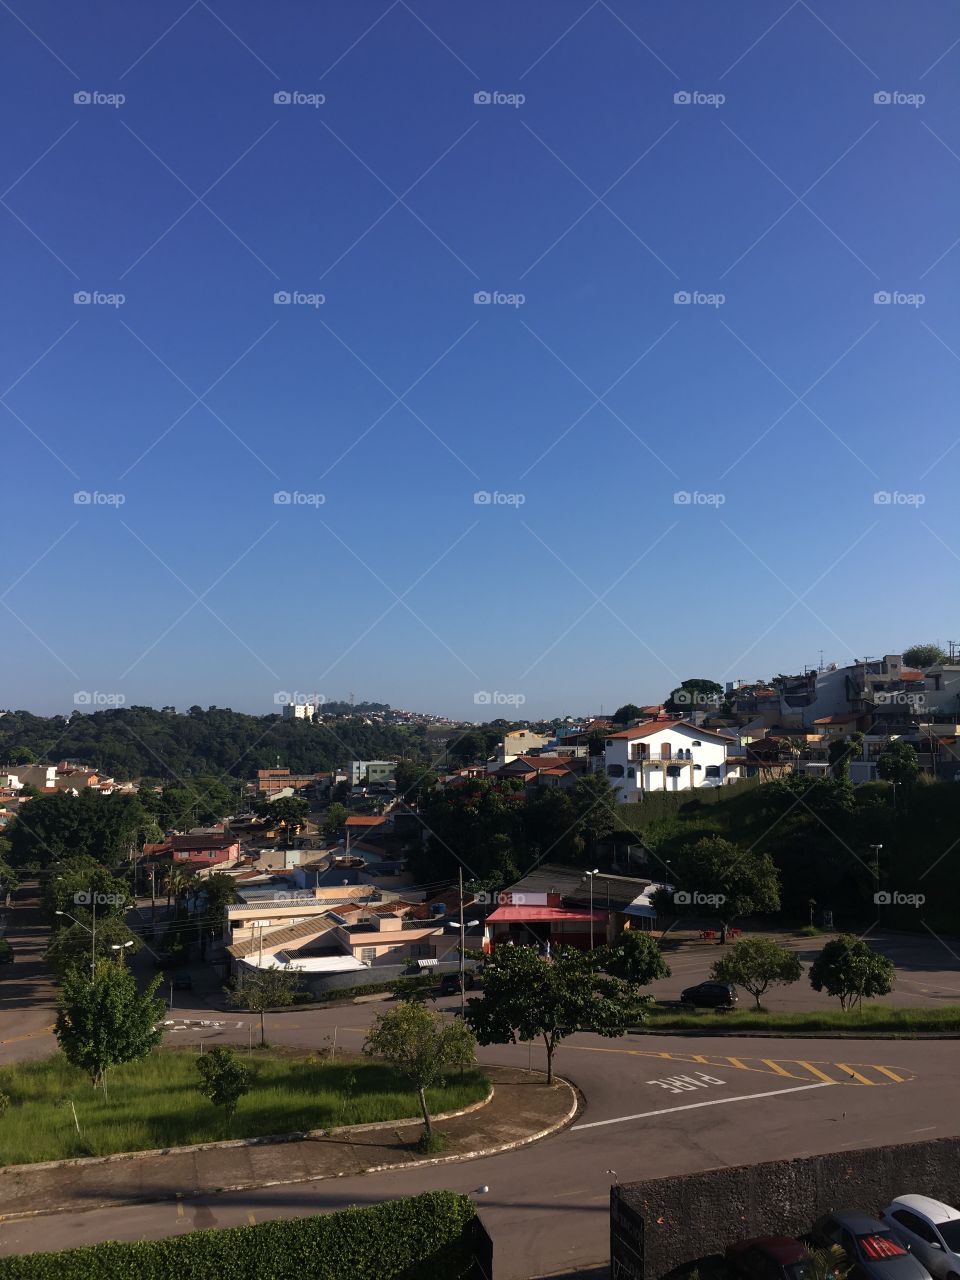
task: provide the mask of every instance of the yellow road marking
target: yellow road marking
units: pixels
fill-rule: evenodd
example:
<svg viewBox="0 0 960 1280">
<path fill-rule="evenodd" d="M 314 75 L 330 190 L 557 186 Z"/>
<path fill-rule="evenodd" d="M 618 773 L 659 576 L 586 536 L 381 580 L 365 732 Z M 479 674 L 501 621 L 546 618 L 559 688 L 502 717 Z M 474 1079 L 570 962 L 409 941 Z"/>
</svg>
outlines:
<svg viewBox="0 0 960 1280">
<path fill-rule="evenodd" d="M 707 1064 L 708 1062 L 706 1056 L 702 1055 L 693 1055 L 691 1060 L 698 1063 Z"/>
<path fill-rule="evenodd" d="M 256 1225 L 256 1220 L 254 1212 L 248 1212 L 247 1217 L 249 1225 Z"/>
<path fill-rule="evenodd" d="M 178 1218 L 184 1218 L 184 1210 L 182 1201 L 178 1200 L 177 1203 L 177 1214 Z"/>
<path fill-rule="evenodd" d="M 797 1060 L 797 1064 L 823 1080 L 832 1083 L 837 1083 L 834 1079 L 809 1062 L 804 1060 Z"/>
<path fill-rule="evenodd" d="M 779 1075 L 792 1078 L 790 1073 L 783 1068 L 780 1064 L 772 1060 L 766 1059 L 761 1060 L 775 1073 Z"/>
<path fill-rule="evenodd" d="M 750 1070 L 738 1057 L 728 1056 L 727 1061 L 736 1068 L 743 1070 Z"/>
<path fill-rule="evenodd" d="M 875 1083 L 857 1071 L 846 1063 L 839 1062 L 835 1065 L 840 1069 L 846 1071 L 860 1083 L 867 1085 L 874 1085 Z"/>
<path fill-rule="evenodd" d="M 875 1065 L 874 1068 L 877 1071 L 882 1073 L 891 1079 L 895 1083 L 904 1083 L 904 1078 L 885 1066 Z"/>
</svg>

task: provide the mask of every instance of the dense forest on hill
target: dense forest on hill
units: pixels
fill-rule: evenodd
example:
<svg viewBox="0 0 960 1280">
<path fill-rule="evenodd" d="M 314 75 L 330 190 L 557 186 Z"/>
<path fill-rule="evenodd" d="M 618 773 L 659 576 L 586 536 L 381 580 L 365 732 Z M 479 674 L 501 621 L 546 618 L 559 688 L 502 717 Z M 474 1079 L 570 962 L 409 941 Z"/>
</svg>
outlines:
<svg viewBox="0 0 960 1280">
<path fill-rule="evenodd" d="M 0 715 L 0 764 L 9 762 L 22 747 L 46 764 L 73 758 L 121 780 L 148 777 L 162 780 L 204 774 L 228 773 L 241 779 L 253 776 L 257 769 L 281 764 L 296 772 L 317 772 L 355 758 L 374 759 L 403 756 L 418 761 L 428 759 L 424 728 L 366 724 L 361 716 L 344 716 L 317 724 L 301 720 L 284 720 L 278 715 L 253 716 L 223 708 L 194 706 L 183 715 L 139 706 L 63 716 L 41 717 L 22 710 Z"/>
</svg>

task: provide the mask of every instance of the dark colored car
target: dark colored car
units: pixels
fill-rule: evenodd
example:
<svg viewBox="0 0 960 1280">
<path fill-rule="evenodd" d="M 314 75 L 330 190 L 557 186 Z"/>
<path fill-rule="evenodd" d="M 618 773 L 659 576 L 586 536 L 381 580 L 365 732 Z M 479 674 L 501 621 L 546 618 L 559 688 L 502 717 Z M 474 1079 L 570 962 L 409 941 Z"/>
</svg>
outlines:
<svg viewBox="0 0 960 1280">
<path fill-rule="evenodd" d="M 859 1211 L 836 1211 L 820 1218 L 814 1225 L 813 1236 L 822 1245 L 839 1245 L 853 1265 L 851 1280 L 931 1280 L 930 1273 L 895 1237 L 884 1223 Z"/>
<path fill-rule="evenodd" d="M 441 996 L 460 994 L 460 976 L 458 972 L 443 974 L 440 983 L 440 992 Z M 464 990 L 472 990 L 476 984 L 474 975 L 467 970 L 464 975 Z"/>
<path fill-rule="evenodd" d="M 798 1240 L 788 1237 L 762 1237 L 738 1242 L 728 1247 L 724 1256 L 732 1274 L 752 1280 L 805 1280 L 810 1273 L 804 1262 L 809 1249 Z"/>
<path fill-rule="evenodd" d="M 735 987 L 731 984 L 712 981 L 705 981 L 684 990 L 681 994 L 681 1003 L 697 1007 L 718 1008 L 732 1008 L 737 1004 L 738 998 Z"/>
</svg>

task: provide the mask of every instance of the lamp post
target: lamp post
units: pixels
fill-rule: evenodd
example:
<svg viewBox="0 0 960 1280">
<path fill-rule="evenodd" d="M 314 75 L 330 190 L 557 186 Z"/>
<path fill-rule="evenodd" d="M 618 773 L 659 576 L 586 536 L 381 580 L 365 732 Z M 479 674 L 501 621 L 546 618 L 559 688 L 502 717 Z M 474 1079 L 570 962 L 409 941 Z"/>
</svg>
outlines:
<svg viewBox="0 0 960 1280">
<path fill-rule="evenodd" d="M 132 939 L 120 944 L 111 944 L 111 951 L 118 953 L 118 957 L 121 967 L 124 967 L 124 959 L 127 949 L 133 945 Z"/>
<path fill-rule="evenodd" d="M 879 854 L 883 847 L 882 843 L 874 843 L 869 846 L 873 852 L 874 856 L 874 873 L 876 885 L 876 890 L 875 903 L 879 906 L 880 879 L 879 862 Z"/>
<path fill-rule="evenodd" d="M 590 950 L 594 950 L 594 923 L 593 908 L 594 886 L 594 877 L 599 871 L 598 867 L 586 872 L 590 888 L 590 895 L 589 899 L 590 905 Z"/>
<path fill-rule="evenodd" d="M 465 921 L 462 913 L 459 921 L 449 921 L 448 923 L 460 929 L 460 954 L 459 967 L 460 987 L 461 1015 L 465 1015 L 465 927 L 477 927 L 480 923 L 479 919 Z"/>
<path fill-rule="evenodd" d="M 91 979 L 95 978 L 96 955 L 95 950 L 95 938 L 96 916 L 95 912 L 96 902 L 95 894 L 91 890 L 92 928 L 87 926 L 68 913 L 60 910 L 55 911 L 55 915 L 65 917 L 71 920 L 76 924 L 85 929 L 91 933 Z"/>
</svg>

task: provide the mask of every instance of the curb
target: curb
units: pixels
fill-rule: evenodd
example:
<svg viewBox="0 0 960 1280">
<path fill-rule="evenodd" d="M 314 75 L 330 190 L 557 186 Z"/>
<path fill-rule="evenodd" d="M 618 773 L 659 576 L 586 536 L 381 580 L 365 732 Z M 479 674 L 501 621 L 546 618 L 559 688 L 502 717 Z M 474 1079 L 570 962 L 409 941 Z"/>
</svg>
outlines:
<svg viewBox="0 0 960 1280">
<path fill-rule="evenodd" d="M 384 1164 L 332 1174 L 321 1174 L 313 1177 L 263 1180 L 227 1185 L 208 1191 L 201 1190 L 127 1200 L 125 1204 L 148 1204 L 183 1200 L 195 1195 L 215 1195 L 278 1186 L 296 1185 L 400 1169 L 416 1169 L 448 1163 L 471 1161 L 516 1149 L 544 1139 L 565 1128 L 573 1121 L 581 1107 L 580 1096 L 576 1088 L 565 1078 L 555 1075 L 555 1082 L 569 1089 L 572 1100 L 564 1116 L 544 1129 L 522 1138 L 475 1151 L 411 1161 Z M 0 1224 L 63 1213 L 87 1212 L 110 1205 L 87 1205 L 82 1209 L 66 1205 L 0 1215 Z M 99 1164 L 153 1154 L 178 1153 L 201 1149 L 205 1147 L 173 1148 L 146 1153 L 122 1153 L 114 1156 L 90 1158 L 52 1163 L 52 1167 Z M 261 1140 L 253 1139 L 204 1146 L 234 1146 L 251 1145 Z M 3 1166 L 0 1173 L 9 1170 L 27 1170 L 45 1167 L 40 1165 Z M 490 1098 L 465 1110 L 475 1110 L 489 1102 L 494 1094 L 492 1089 Z M 467 1112 L 463 1111 L 432 1119 L 449 1119 Z M 298 1140 L 294 1137 L 283 1137 L 281 1141 Z M 545 1072 L 533 1071 L 533 1075 L 545 1075 Z M 416 1119 L 405 1123 L 422 1123 Z M 383 1122 L 395 1126 L 397 1122 Z"/>
<path fill-rule="evenodd" d="M 904 1040 L 960 1040 L 960 1031 L 931 1031 L 821 1030 L 789 1030 L 775 1031 L 708 1028 L 696 1029 L 684 1028 L 675 1030 L 655 1029 L 638 1031 L 630 1030 L 627 1034 L 637 1036 L 683 1037 L 694 1038 L 749 1038 L 791 1040 L 798 1039 L 899 1041 Z"/>
</svg>

